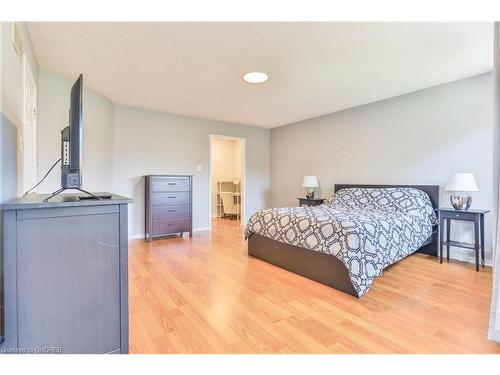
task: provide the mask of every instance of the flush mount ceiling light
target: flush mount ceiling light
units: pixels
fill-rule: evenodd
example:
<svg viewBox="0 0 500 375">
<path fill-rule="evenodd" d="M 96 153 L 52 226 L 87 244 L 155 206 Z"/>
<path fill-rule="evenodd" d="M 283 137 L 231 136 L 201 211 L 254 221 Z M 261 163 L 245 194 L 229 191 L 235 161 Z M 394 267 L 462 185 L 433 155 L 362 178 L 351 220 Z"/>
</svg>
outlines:
<svg viewBox="0 0 500 375">
<path fill-rule="evenodd" d="M 243 75 L 243 80 L 248 83 L 256 84 L 263 83 L 267 81 L 269 77 L 266 73 L 262 72 L 254 71 L 256 72 L 249 72 Z"/>
</svg>

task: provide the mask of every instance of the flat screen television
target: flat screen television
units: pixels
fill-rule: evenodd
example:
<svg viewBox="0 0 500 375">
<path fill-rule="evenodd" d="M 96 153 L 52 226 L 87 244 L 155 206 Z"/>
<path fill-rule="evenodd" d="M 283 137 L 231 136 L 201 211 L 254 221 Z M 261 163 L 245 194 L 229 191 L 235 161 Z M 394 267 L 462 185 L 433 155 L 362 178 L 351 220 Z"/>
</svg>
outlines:
<svg viewBox="0 0 500 375">
<path fill-rule="evenodd" d="M 79 196 L 80 199 L 87 198 L 95 199 L 108 198 L 109 195 L 97 196 L 82 189 L 82 163 L 83 119 L 83 76 L 81 73 L 72 87 L 70 95 L 69 125 L 61 131 L 61 188 L 56 191 L 50 196 L 43 201 L 47 201 L 67 189 L 75 189 L 87 194 L 84 196 Z"/>
<path fill-rule="evenodd" d="M 61 131 L 61 188 L 66 189 L 78 189 L 82 186 L 81 163 L 82 155 L 81 151 L 82 139 L 83 117 L 83 76 L 82 73 L 72 87 L 70 97 L 69 126 L 65 128 Z"/>
</svg>

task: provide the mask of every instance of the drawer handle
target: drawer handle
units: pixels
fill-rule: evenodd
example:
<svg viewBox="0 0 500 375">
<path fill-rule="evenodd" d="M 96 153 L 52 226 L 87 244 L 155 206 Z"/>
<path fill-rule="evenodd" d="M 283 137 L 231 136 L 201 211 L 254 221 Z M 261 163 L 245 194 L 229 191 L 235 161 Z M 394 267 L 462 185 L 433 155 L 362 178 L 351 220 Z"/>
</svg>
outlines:
<svg viewBox="0 0 500 375">
<path fill-rule="evenodd" d="M 176 210 L 168 210 L 168 212 L 176 212 Z"/>
<path fill-rule="evenodd" d="M 176 196 L 168 196 L 169 199 L 173 199 L 177 197 Z"/>
<path fill-rule="evenodd" d="M 168 185 L 176 185 L 176 183 L 175 182 L 172 182 L 168 183 Z"/>
</svg>

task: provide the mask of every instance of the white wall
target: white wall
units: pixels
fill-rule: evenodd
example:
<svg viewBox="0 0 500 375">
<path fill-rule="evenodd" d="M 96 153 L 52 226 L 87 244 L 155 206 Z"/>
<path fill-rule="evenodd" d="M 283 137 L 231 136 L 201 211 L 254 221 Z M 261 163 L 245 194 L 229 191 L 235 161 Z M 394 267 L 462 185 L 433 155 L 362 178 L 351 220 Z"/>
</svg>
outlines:
<svg viewBox="0 0 500 375">
<path fill-rule="evenodd" d="M 84 115 L 82 160 L 83 180 L 83 189 L 96 192 L 111 190 L 113 181 L 113 159 L 113 103 L 105 97 L 91 89 L 85 87 L 83 95 L 83 111 Z M 74 81 L 57 74 L 40 69 L 38 83 L 39 96 L 38 103 L 38 177 L 41 178 L 55 161 L 60 157 L 60 148 L 61 130 L 68 125 L 68 117 L 70 101 L 70 90 L 78 75 L 77 71 Z M 38 188 L 38 193 L 48 193 L 60 189 L 60 165 L 56 168 Z"/>
<path fill-rule="evenodd" d="M 19 179 L 21 175 L 22 161 L 19 148 L 19 138 L 23 124 L 23 94 L 24 90 L 23 61 L 18 55 L 12 43 L 13 35 L 13 22 L 2 22 L 0 25 L 1 30 L 0 57 L 1 83 L 0 87 L 1 95 L 1 113 L 0 120 L 2 128 L 2 133 L 8 134 L 8 141 L 10 142 L 15 139 L 14 144 L 5 144 L 6 140 L 4 139 L 4 147 L 0 146 L 0 158 L 4 160 L 13 160 L 16 165 L 15 170 L 7 169 L 3 169 L 0 184 L 0 190 L 2 199 L 9 199 L 14 197 L 17 193 L 17 185 L 21 186 Z M 38 67 L 36 59 L 34 55 L 30 37 L 25 24 L 21 22 L 17 24 L 28 63 L 36 81 L 38 74 Z"/>
<path fill-rule="evenodd" d="M 134 204 L 130 207 L 129 234 L 139 237 L 144 231 L 144 174 L 186 174 L 193 175 L 193 225 L 196 230 L 207 229 L 210 225 L 210 221 L 209 138 L 211 134 L 246 138 L 246 199 L 245 214 L 247 218 L 258 210 L 269 206 L 270 176 L 270 133 L 268 129 L 183 116 L 118 105 L 114 105 L 114 192 L 134 198 Z M 201 165 L 202 171 L 196 171 L 196 165 Z"/>
<path fill-rule="evenodd" d="M 239 141 L 235 141 L 234 146 L 233 154 L 234 166 L 233 175 L 241 179 L 243 178 L 242 175 L 243 171 L 242 166 L 243 159 L 242 161 L 242 152 L 243 142 Z"/>
<path fill-rule="evenodd" d="M 23 76 L 23 64 L 12 44 L 13 26 L 13 22 L 1 22 L 2 31 L 1 36 L 1 61 L 2 79 L 1 83 L 2 97 L 2 111 L 7 118 L 18 127 L 22 126 L 23 116 L 23 89 L 24 85 Z M 25 24 L 20 21 L 17 25 L 19 29 L 23 46 L 24 53 L 25 53 L 35 79 L 36 81 L 38 74 L 38 66 L 33 51 L 30 38 Z"/>
<path fill-rule="evenodd" d="M 487 73 L 475 77 L 438 86 L 413 93 L 273 129 L 271 133 L 272 164 L 271 171 L 272 206 L 288 206 L 297 204 L 296 198 L 302 195 L 301 181 L 304 175 L 318 175 L 323 197 L 332 196 L 334 183 L 415 184 L 436 184 L 442 187 L 454 172 L 474 172 L 481 192 L 473 193 L 473 207 L 492 209 L 492 73 Z M 456 225 L 452 235 L 473 242 L 471 225 Z M 491 216 L 486 215 L 486 256 L 491 260 L 492 225 Z M 470 260 L 472 253 L 454 247 L 450 253 L 456 258 Z M 449 194 L 441 191 L 441 206 L 449 206 Z"/>
</svg>

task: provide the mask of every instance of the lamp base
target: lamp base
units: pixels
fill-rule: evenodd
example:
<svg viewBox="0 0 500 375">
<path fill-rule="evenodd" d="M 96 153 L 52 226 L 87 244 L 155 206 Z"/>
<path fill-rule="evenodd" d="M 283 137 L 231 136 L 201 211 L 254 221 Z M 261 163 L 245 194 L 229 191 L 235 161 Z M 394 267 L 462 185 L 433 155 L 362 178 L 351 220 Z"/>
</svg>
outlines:
<svg viewBox="0 0 500 375">
<path fill-rule="evenodd" d="M 453 193 L 450 197 L 450 201 L 453 207 L 457 210 L 465 211 L 469 209 L 471 205 L 472 199 L 473 198 L 469 195 L 461 193 Z"/>
<path fill-rule="evenodd" d="M 304 192 L 306 199 L 314 199 L 314 190 L 310 188 L 306 188 L 304 191 Z"/>
</svg>

